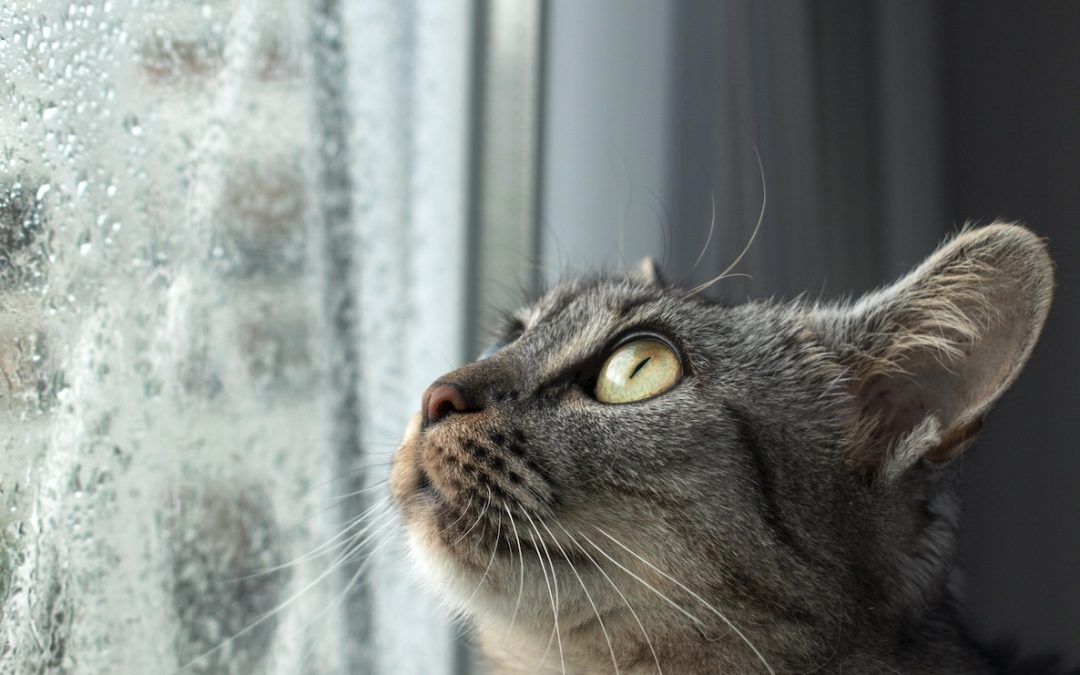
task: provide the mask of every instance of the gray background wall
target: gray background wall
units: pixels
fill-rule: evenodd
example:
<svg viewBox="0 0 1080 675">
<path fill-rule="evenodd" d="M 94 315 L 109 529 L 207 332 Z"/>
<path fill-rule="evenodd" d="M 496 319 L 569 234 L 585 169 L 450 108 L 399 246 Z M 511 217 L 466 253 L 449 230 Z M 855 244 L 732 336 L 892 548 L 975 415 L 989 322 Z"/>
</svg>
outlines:
<svg viewBox="0 0 1080 675">
<path fill-rule="evenodd" d="M 1043 337 L 1024 375 L 1001 402 L 983 440 L 966 464 L 967 534 L 964 556 L 969 575 L 973 613 L 988 629 L 1024 635 L 1028 644 L 1068 646 L 1075 662 L 1080 662 L 1080 453 L 1075 439 L 1075 414 L 1080 383 L 1078 288 L 1080 268 L 1080 3 L 1011 3 L 996 1 L 948 5 L 941 18 L 944 44 L 949 216 L 955 221 L 999 217 L 1024 220 L 1048 239 L 1057 267 L 1057 296 Z"/>
<path fill-rule="evenodd" d="M 732 299 L 807 291 L 833 295 L 861 291 L 893 278 L 927 254 L 942 236 L 968 220 L 1021 219 L 1049 240 L 1058 268 L 1059 293 L 1044 336 L 1028 369 L 992 416 L 980 442 L 964 459 L 966 515 L 963 555 L 972 620 L 980 635 L 1016 637 L 1027 650 L 1056 649 L 1080 664 L 1080 456 L 1069 433 L 1076 394 L 1080 324 L 1074 289 L 1080 261 L 1080 53 L 1080 4 L 1061 2 L 814 2 L 558 0 L 548 5 L 541 156 L 541 260 L 549 280 L 569 265 L 618 264 L 650 253 L 662 260 L 670 279 L 699 282 L 724 269 L 746 242 L 761 208 L 762 190 L 755 146 L 764 167 L 769 203 L 758 239 L 739 270 L 753 277 L 726 280 L 718 292 Z M 715 200 L 715 233 L 706 244 Z"/>
</svg>

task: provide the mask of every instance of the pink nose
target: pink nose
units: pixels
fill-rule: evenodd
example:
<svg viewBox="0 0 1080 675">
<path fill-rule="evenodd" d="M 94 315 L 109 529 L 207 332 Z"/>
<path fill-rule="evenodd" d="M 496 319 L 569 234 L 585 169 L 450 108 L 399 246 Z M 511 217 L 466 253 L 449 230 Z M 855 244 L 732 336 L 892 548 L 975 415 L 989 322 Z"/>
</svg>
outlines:
<svg viewBox="0 0 1080 675">
<path fill-rule="evenodd" d="M 469 410 L 465 397 L 459 389 L 452 384 L 436 383 L 427 389 L 423 395 L 421 408 L 423 415 L 424 426 L 438 422 L 452 412 L 463 413 Z"/>
</svg>

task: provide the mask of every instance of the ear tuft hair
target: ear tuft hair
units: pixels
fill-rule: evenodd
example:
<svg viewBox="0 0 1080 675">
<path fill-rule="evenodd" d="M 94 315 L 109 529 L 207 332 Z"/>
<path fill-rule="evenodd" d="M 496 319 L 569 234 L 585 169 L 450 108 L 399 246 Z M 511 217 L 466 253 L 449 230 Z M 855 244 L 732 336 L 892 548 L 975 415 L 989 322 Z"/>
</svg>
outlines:
<svg viewBox="0 0 1080 675">
<path fill-rule="evenodd" d="M 663 287 L 668 286 L 655 259 L 650 256 L 647 256 L 640 260 L 632 274 L 633 277 L 647 284 L 659 287 Z"/>
</svg>

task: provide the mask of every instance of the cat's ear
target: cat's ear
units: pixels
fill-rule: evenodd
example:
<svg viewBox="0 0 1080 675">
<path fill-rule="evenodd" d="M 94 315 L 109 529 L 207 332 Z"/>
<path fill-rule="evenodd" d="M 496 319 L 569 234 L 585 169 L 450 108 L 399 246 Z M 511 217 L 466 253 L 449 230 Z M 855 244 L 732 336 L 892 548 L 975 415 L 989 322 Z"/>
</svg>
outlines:
<svg viewBox="0 0 1080 675">
<path fill-rule="evenodd" d="M 818 314 L 839 352 L 858 406 L 864 435 L 852 459 L 859 468 L 886 480 L 894 478 L 921 459 L 943 463 L 960 454 L 972 443 L 986 413 L 1018 375 L 1029 356 L 1044 325 L 1053 293 L 1053 268 L 1044 242 L 1023 226 L 996 224 L 964 231 L 946 243 L 917 268 L 891 286 L 869 294 L 847 308 Z"/>
<path fill-rule="evenodd" d="M 642 258 L 639 262 L 633 272 L 633 277 L 648 284 L 659 287 L 665 287 L 667 284 L 660 270 L 658 263 L 650 256 Z"/>
</svg>

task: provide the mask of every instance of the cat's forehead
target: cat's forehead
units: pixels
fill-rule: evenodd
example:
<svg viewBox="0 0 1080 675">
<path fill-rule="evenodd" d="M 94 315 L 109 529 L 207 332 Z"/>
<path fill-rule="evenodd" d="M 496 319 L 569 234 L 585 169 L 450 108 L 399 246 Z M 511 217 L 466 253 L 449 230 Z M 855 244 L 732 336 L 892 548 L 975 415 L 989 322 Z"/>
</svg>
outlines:
<svg viewBox="0 0 1080 675">
<path fill-rule="evenodd" d="M 594 358 L 620 336 L 638 329 L 656 330 L 670 324 L 683 300 L 679 292 L 625 277 L 587 277 L 560 282 L 516 315 L 523 333 L 514 348 L 519 357 L 525 357 L 543 373 L 554 373 L 569 364 Z"/>
<path fill-rule="evenodd" d="M 526 330 L 533 329 L 544 324 L 573 324 L 578 325 L 615 316 L 627 316 L 637 308 L 662 302 L 665 297 L 664 290 L 656 286 L 642 283 L 626 277 L 608 277 L 599 276 L 565 280 L 555 285 L 532 304 L 522 309 L 518 316 Z"/>
</svg>

